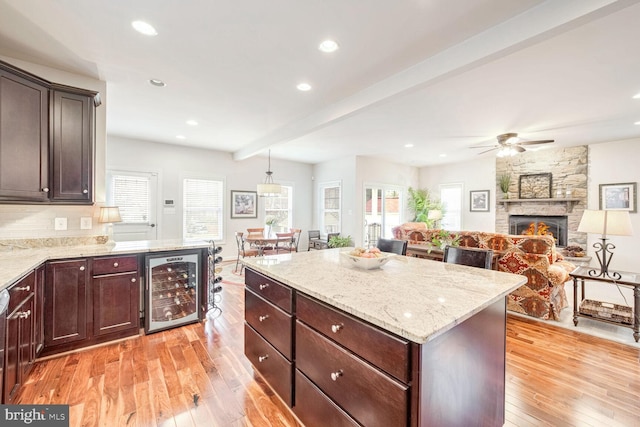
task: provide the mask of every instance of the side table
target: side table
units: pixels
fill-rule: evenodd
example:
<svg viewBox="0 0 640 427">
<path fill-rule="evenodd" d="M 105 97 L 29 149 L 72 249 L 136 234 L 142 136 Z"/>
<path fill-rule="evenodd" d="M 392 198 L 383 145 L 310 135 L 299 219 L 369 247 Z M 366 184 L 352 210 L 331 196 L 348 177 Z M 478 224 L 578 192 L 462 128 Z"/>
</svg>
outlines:
<svg viewBox="0 0 640 427">
<path fill-rule="evenodd" d="M 574 290 L 573 294 L 574 300 L 574 310 L 573 321 L 575 326 L 578 326 L 578 317 L 584 317 L 633 329 L 633 337 L 637 343 L 640 338 L 640 274 L 635 273 L 618 271 L 621 276 L 618 280 L 608 277 L 598 276 L 600 270 L 584 266 L 579 266 L 569 274 L 573 279 Z M 621 306 L 615 304 L 591 300 L 585 298 L 585 280 L 601 282 L 633 288 L 634 299 L 633 307 Z M 578 290 L 579 286 L 581 290 L 580 299 L 578 299 Z"/>
</svg>

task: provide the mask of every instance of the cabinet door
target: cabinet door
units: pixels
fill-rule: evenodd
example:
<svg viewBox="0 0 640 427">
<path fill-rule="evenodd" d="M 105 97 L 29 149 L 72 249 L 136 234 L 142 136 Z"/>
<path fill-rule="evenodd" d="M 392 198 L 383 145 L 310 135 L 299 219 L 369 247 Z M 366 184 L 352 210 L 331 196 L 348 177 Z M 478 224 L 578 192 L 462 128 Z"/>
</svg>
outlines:
<svg viewBox="0 0 640 427">
<path fill-rule="evenodd" d="M 34 359 L 34 354 L 32 342 L 34 301 L 33 294 L 29 294 L 29 297 L 11 313 L 7 316 L 5 368 L 4 383 L 4 403 L 10 403 L 23 382 Z"/>
<path fill-rule="evenodd" d="M 45 279 L 45 267 L 42 265 L 36 269 L 35 276 L 34 312 L 33 317 L 33 344 L 36 358 L 44 347 L 44 301 Z"/>
<path fill-rule="evenodd" d="M 27 78 L 23 78 L 0 68 L 0 200 L 23 201 L 46 201 L 48 197 L 48 92 L 47 87 Z"/>
<path fill-rule="evenodd" d="M 94 109 L 93 98 L 85 94 L 80 94 L 57 89 L 52 92 L 51 108 L 52 122 L 52 151 L 51 159 L 52 163 L 52 188 L 51 202 L 66 202 L 89 203 L 93 201 L 93 169 L 92 165 L 93 155 L 94 127 Z"/>
<path fill-rule="evenodd" d="M 92 284 L 93 300 L 94 336 L 98 336 L 128 330 L 137 330 L 139 326 L 139 299 L 140 291 L 137 272 L 114 274 L 93 277 Z"/>
<path fill-rule="evenodd" d="M 46 271 L 45 304 L 44 320 L 45 328 L 45 347 L 47 347 L 84 340 L 88 337 L 88 301 L 87 288 L 88 278 L 87 259 L 67 261 L 56 261 L 47 263 Z"/>
</svg>

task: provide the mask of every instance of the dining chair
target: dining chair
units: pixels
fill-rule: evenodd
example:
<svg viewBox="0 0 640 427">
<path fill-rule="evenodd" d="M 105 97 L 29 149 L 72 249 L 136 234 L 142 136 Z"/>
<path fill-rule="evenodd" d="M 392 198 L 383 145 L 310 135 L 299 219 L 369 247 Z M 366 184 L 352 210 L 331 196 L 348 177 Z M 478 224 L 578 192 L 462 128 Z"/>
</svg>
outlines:
<svg viewBox="0 0 640 427">
<path fill-rule="evenodd" d="M 234 271 L 237 272 L 238 270 L 238 265 L 241 264 L 240 273 L 244 267 L 244 263 L 240 263 L 240 258 L 244 259 L 246 257 L 254 257 L 259 255 L 259 250 L 255 248 L 251 248 L 247 249 L 245 247 L 245 242 L 243 237 L 244 233 L 242 232 L 235 232 L 235 236 L 237 245 L 237 259 L 235 269 Z"/>
<path fill-rule="evenodd" d="M 294 244 L 293 244 L 295 252 L 298 252 L 298 248 L 300 237 L 302 230 L 297 228 L 290 228 L 290 231 L 294 233 Z"/>
<path fill-rule="evenodd" d="M 294 243 L 295 233 L 293 232 L 289 232 L 287 233 L 276 233 L 277 242 L 273 251 L 270 252 L 280 253 L 289 252 L 295 251 Z"/>
<path fill-rule="evenodd" d="M 492 267 L 493 251 L 489 249 L 467 248 L 447 245 L 444 250 L 443 257 L 443 262 L 451 263 L 487 269 L 491 269 Z"/>
<path fill-rule="evenodd" d="M 377 242 L 376 246 L 380 251 L 394 253 L 400 255 L 406 255 L 408 241 L 406 240 L 389 239 L 379 238 Z"/>
</svg>

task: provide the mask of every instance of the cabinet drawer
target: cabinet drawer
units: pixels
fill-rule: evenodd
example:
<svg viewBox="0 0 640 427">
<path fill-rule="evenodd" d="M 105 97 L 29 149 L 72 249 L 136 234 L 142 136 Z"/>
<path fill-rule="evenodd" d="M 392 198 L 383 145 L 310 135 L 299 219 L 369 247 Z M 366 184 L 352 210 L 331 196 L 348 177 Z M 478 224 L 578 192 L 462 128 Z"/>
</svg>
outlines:
<svg viewBox="0 0 640 427">
<path fill-rule="evenodd" d="M 296 322 L 296 367 L 303 373 L 329 397 L 361 424 L 368 426 L 406 426 L 409 418 L 409 391 L 408 387 L 389 376 L 300 322 Z"/>
<path fill-rule="evenodd" d="M 287 359 L 292 360 L 292 331 L 293 327 L 292 316 L 286 313 L 267 301 L 254 294 L 251 290 L 247 289 L 245 293 L 245 320 L 271 344 L 283 354 Z"/>
<path fill-rule="evenodd" d="M 288 287 L 262 275 L 250 269 L 245 269 L 245 282 L 246 286 L 265 299 L 277 305 L 288 313 L 292 313 L 292 290 Z"/>
<path fill-rule="evenodd" d="M 292 404 L 293 368 L 291 363 L 286 359 L 247 324 L 245 323 L 244 333 L 245 345 L 245 355 L 249 360 L 257 371 L 261 374 L 271 387 L 283 400 L 290 408 Z"/>
<path fill-rule="evenodd" d="M 35 287 L 35 272 L 31 272 L 26 276 L 18 282 L 8 289 L 10 297 L 9 303 L 7 311 L 7 315 L 13 312 L 22 302 L 28 298 L 30 294 L 34 293 Z"/>
<path fill-rule="evenodd" d="M 93 259 L 93 275 L 99 275 L 117 273 L 134 271 L 138 271 L 138 258 L 134 255 L 129 256 L 103 257 Z"/>
<path fill-rule="evenodd" d="M 377 328 L 319 302 L 297 293 L 296 310 L 297 318 L 333 340 L 347 348 L 403 382 L 408 383 L 410 379 L 410 346 L 409 342 L 389 334 Z"/>
<path fill-rule="evenodd" d="M 305 425 L 312 426 L 324 426 L 339 427 L 360 426 L 353 419 L 318 389 L 312 382 L 296 369 L 295 372 L 295 385 L 296 403 L 294 407 L 294 412 Z"/>
</svg>

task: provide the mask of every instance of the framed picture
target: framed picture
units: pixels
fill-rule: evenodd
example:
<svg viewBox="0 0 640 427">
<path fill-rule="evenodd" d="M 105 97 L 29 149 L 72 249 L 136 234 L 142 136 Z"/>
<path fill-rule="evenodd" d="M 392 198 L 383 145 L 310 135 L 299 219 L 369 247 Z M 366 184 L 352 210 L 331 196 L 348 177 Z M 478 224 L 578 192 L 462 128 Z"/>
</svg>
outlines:
<svg viewBox="0 0 640 427">
<path fill-rule="evenodd" d="M 518 198 L 523 199 L 536 199 L 551 198 L 552 184 L 552 173 L 543 173 L 539 174 L 520 175 L 519 179 L 519 193 Z"/>
<path fill-rule="evenodd" d="M 241 191 L 231 190 L 231 218 L 257 218 L 257 191 Z"/>
<path fill-rule="evenodd" d="M 625 210 L 633 213 L 637 213 L 637 204 L 636 187 L 637 183 L 599 184 L 599 210 Z"/>
<path fill-rule="evenodd" d="M 477 191 L 470 191 L 470 212 L 489 212 L 490 194 L 490 190 L 479 190 Z"/>
</svg>

